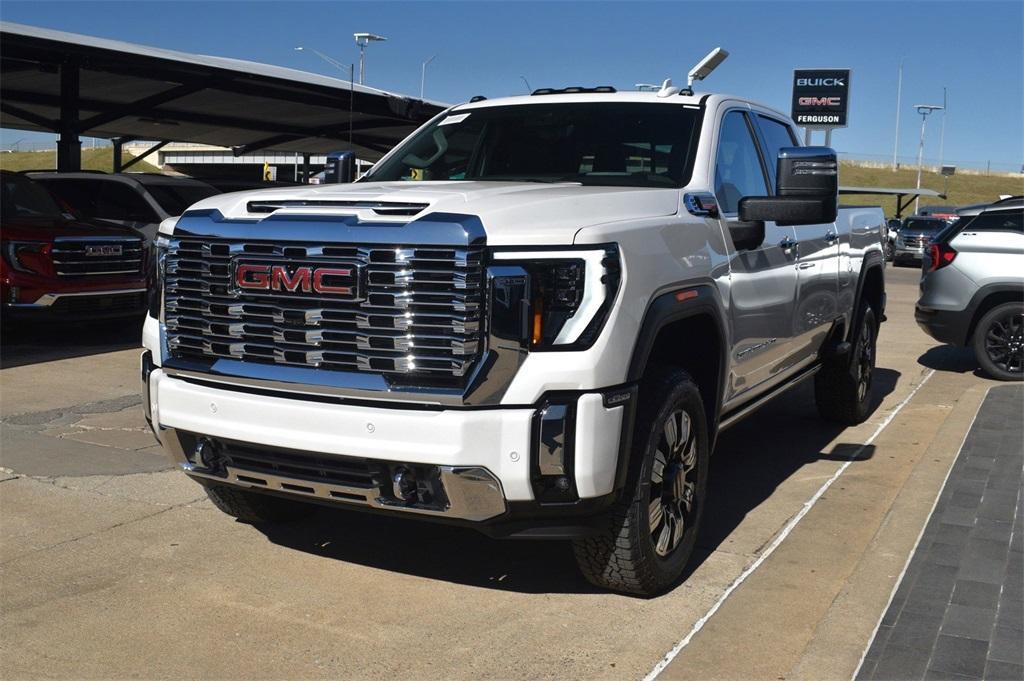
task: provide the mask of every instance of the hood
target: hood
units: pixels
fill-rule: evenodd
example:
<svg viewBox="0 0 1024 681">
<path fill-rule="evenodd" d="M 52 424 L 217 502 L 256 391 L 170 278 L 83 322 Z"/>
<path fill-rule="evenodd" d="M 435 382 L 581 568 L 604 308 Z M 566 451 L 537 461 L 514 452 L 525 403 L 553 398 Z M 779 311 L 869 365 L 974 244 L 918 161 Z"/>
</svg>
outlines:
<svg viewBox="0 0 1024 681">
<path fill-rule="evenodd" d="M 114 225 L 84 222 L 58 218 L 41 217 L 37 218 L 13 217 L 3 219 L 1 228 L 4 240 L 37 241 L 50 241 L 62 237 L 132 237 L 143 238 L 139 232 L 131 228 Z"/>
<path fill-rule="evenodd" d="M 482 221 L 490 245 L 547 244 L 571 244 L 577 231 L 588 226 L 624 220 L 674 215 L 679 209 L 680 189 L 591 186 L 569 183 L 514 183 L 454 181 L 421 183 L 401 182 L 322 185 L 241 192 L 211 197 L 192 206 L 191 210 L 217 210 L 229 219 L 263 218 L 272 212 L 296 215 L 357 214 L 361 222 L 409 223 L 432 213 L 450 213 L 475 215 Z M 280 202 L 307 202 L 306 206 L 279 206 Z"/>
</svg>

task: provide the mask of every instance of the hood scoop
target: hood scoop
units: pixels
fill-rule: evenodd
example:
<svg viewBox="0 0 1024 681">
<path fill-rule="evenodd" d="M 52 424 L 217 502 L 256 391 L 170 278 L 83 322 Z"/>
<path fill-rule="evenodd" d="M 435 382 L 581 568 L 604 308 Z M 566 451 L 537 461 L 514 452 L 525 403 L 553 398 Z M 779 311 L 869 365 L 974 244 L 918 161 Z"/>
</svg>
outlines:
<svg viewBox="0 0 1024 681">
<path fill-rule="evenodd" d="M 417 215 L 431 205 L 427 203 L 393 202 L 357 200 L 257 200 L 248 202 L 247 211 L 254 214 L 269 214 L 284 208 L 343 208 L 366 209 L 371 210 L 378 215 L 393 217 Z"/>
</svg>

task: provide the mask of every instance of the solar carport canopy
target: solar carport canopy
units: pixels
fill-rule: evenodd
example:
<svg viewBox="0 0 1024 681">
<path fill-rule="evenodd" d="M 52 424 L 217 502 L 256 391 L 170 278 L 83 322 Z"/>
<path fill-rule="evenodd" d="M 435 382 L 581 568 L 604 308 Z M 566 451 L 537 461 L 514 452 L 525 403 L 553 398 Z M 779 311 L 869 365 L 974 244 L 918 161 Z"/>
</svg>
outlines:
<svg viewBox="0 0 1024 681">
<path fill-rule="evenodd" d="M 261 149 L 313 154 L 353 148 L 361 159 L 375 160 L 445 106 L 312 73 L 229 58 L 195 55 L 0 21 L 0 126 L 9 128 L 60 133 L 61 169 L 73 169 L 79 135 L 113 139 L 191 142 L 233 147 L 238 154 Z"/>
</svg>

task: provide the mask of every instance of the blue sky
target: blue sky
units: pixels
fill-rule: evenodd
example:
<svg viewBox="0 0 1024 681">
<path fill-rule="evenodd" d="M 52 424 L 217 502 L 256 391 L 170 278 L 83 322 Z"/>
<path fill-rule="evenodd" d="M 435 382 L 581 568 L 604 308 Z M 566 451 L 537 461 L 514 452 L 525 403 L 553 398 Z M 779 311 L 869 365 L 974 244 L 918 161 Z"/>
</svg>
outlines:
<svg viewBox="0 0 1024 681">
<path fill-rule="evenodd" d="M 746 96 L 788 111 L 793 67 L 852 67 L 850 128 L 834 132 L 833 145 L 842 152 L 892 157 L 897 69 L 901 56 L 905 61 L 900 156 L 916 156 L 920 120 L 910 105 L 941 102 L 943 85 L 949 87 L 950 99 L 945 138 L 945 161 L 959 164 L 1019 167 L 1024 155 L 1024 2 L 832 2 L 686 3 L 375 2 L 67 2 L 3 0 L 0 19 L 173 49 L 253 60 L 335 75 L 337 70 L 308 53 L 293 51 L 301 43 L 349 64 L 359 56 L 350 34 L 363 30 L 388 36 L 388 42 L 369 46 L 367 60 L 367 85 L 418 95 L 421 62 L 436 53 L 427 75 L 427 97 L 455 103 L 480 93 L 491 97 L 523 92 L 522 74 L 533 87 L 608 83 L 622 89 L 671 77 L 679 84 L 692 64 L 715 46 L 724 46 L 732 55 L 704 85 L 706 89 Z M 939 157 L 939 118 L 930 120 L 925 158 Z M 26 134 L 5 129 L 0 135 L 3 147 Z"/>
</svg>

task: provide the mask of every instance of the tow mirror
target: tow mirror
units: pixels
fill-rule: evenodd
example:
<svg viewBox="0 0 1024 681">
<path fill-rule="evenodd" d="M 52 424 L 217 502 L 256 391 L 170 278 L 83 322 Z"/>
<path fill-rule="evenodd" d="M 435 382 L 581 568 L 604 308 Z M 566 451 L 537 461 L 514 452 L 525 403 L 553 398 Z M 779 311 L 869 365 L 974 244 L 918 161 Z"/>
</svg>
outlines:
<svg viewBox="0 0 1024 681">
<path fill-rule="evenodd" d="M 800 225 L 830 223 L 836 221 L 838 205 L 838 165 L 835 151 L 827 147 L 790 147 L 780 149 L 777 161 L 776 192 L 775 197 L 743 197 L 739 203 L 739 218 L 743 221 L 771 221 L 781 225 Z"/>
</svg>

